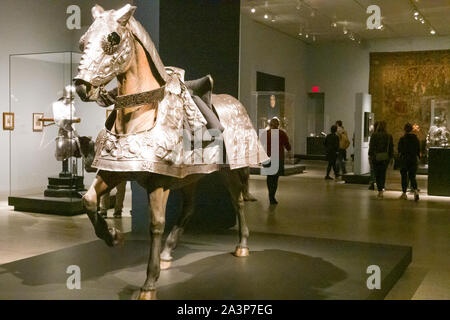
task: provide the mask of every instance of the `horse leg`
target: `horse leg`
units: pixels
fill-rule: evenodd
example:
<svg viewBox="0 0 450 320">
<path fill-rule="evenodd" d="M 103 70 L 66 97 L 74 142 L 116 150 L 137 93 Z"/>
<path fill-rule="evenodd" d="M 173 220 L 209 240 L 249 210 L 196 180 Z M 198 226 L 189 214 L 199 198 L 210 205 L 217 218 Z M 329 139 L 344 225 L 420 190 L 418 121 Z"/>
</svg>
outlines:
<svg viewBox="0 0 450 320">
<path fill-rule="evenodd" d="M 182 188 L 183 196 L 183 209 L 181 214 L 178 218 L 176 223 L 169 234 L 166 240 L 165 245 L 160 257 L 161 259 L 161 270 L 165 270 L 170 268 L 171 262 L 173 259 L 172 252 L 176 247 L 187 223 L 194 212 L 194 200 L 197 183 L 194 183 Z"/>
<path fill-rule="evenodd" d="M 142 288 L 139 296 L 139 300 L 152 300 L 156 299 L 156 283 L 160 274 L 160 257 L 162 238 L 164 232 L 165 222 L 165 213 L 169 190 L 164 190 L 163 188 L 159 188 L 150 193 L 149 198 L 150 222 L 150 250 L 147 271 L 147 278 Z"/>
<path fill-rule="evenodd" d="M 94 228 L 97 237 L 105 241 L 108 246 L 117 246 L 123 242 L 123 236 L 118 230 L 113 227 L 109 227 L 105 220 L 98 212 L 98 204 L 99 200 L 102 195 L 111 191 L 120 181 L 109 173 L 103 172 L 99 172 L 99 173 L 90 187 L 82 199 L 85 210 Z"/>
<path fill-rule="evenodd" d="M 244 168 L 243 170 L 242 168 L 241 180 L 243 185 L 243 189 L 242 193 L 244 201 L 257 201 L 257 199 L 250 193 L 249 188 L 250 168 Z"/>
<path fill-rule="evenodd" d="M 249 235 L 249 230 L 247 226 L 244 210 L 243 197 L 243 187 L 241 174 L 245 174 L 242 169 L 240 170 L 234 170 L 229 172 L 229 178 L 230 178 L 228 186 L 231 195 L 232 205 L 236 212 L 238 220 L 239 234 L 239 245 L 237 246 L 234 254 L 238 257 L 245 257 L 249 255 L 249 251 L 247 242 Z"/>
</svg>

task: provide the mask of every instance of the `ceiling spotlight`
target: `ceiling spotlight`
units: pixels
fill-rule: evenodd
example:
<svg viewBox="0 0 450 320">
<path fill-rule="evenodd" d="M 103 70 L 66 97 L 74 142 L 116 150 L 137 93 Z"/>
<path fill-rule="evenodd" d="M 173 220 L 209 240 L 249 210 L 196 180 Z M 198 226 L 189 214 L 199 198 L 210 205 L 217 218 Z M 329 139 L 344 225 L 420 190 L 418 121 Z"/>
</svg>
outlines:
<svg viewBox="0 0 450 320">
<path fill-rule="evenodd" d="M 419 15 L 416 16 L 415 14 L 414 18 L 417 22 L 419 19 Z"/>
<path fill-rule="evenodd" d="M 297 34 L 300 36 L 304 35 L 303 34 L 301 31 Z"/>
<path fill-rule="evenodd" d="M 264 16 L 264 19 L 268 19 L 269 17 L 270 16 L 266 13 Z"/>
<path fill-rule="evenodd" d="M 343 32 L 345 35 L 348 34 L 348 30 L 345 28 L 344 27 Z"/>
<path fill-rule="evenodd" d="M 419 12 L 417 11 L 415 11 L 414 14 L 414 16 L 419 16 Z"/>
<path fill-rule="evenodd" d="M 255 7 L 254 9 L 253 7 L 251 10 L 251 13 L 255 13 L 256 11 Z"/>
<path fill-rule="evenodd" d="M 309 34 L 307 32 L 305 36 L 307 38 L 309 38 Z"/>
<path fill-rule="evenodd" d="M 430 34 L 435 35 L 436 33 L 437 32 L 433 29 L 431 29 L 430 32 Z"/>
<path fill-rule="evenodd" d="M 276 22 L 276 18 L 274 16 L 271 20 L 271 22 Z"/>
<path fill-rule="evenodd" d="M 330 25 L 334 28 L 338 27 L 337 26 L 337 23 L 335 22 L 334 22 Z"/>
</svg>

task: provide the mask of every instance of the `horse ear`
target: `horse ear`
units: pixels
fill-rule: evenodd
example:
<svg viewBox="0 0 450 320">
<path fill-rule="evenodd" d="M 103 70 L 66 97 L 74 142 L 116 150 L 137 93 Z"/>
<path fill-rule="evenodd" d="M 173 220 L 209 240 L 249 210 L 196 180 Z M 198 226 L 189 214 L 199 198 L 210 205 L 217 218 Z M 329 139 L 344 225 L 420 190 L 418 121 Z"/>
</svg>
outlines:
<svg viewBox="0 0 450 320">
<path fill-rule="evenodd" d="M 129 4 L 126 5 L 115 13 L 116 18 L 118 23 L 124 26 L 128 23 L 129 20 L 133 15 L 137 7 L 136 7 Z"/>
<path fill-rule="evenodd" d="M 91 13 L 94 20 L 98 18 L 103 12 L 104 14 L 104 10 L 100 5 L 96 4 L 91 10 Z"/>
</svg>

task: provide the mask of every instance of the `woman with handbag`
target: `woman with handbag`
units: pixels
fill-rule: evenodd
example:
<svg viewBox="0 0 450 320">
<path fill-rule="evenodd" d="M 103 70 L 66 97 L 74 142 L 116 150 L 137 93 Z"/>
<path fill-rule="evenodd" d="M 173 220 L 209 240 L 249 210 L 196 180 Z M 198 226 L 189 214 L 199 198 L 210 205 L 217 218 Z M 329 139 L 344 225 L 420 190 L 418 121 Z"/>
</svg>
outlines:
<svg viewBox="0 0 450 320">
<path fill-rule="evenodd" d="M 380 121 L 378 125 L 377 131 L 372 135 L 369 146 L 369 158 L 373 165 L 374 170 L 375 174 L 377 187 L 378 191 L 378 199 L 383 199 L 383 196 L 385 185 L 387 169 L 389 164 L 393 158 L 393 137 L 387 132 L 386 127 L 386 121 Z"/>
<path fill-rule="evenodd" d="M 404 136 L 400 138 L 398 145 L 398 150 L 400 162 L 400 167 L 402 187 L 403 192 L 400 198 L 401 199 L 407 200 L 407 195 L 406 193 L 408 185 L 408 180 L 410 181 L 412 190 L 414 191 L 414 197 L 415 201 L 419 201 L 419 194 L 417 184 L 416 176 L 418 165 L 418 160 L 420 157 L 420 143 L 416 135 L 412 132 L 414 127 L 409 123 L 407 123 L 404 128 L 405 134 Z"/>
</svg>

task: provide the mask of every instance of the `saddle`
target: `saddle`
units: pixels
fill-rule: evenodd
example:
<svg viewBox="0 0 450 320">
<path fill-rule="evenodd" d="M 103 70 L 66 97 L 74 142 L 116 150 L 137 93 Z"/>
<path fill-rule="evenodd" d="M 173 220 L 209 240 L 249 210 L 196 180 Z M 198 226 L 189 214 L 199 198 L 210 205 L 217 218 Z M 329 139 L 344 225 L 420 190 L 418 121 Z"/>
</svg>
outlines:
<svg viewBox="0 0 450 320">
<path fill-rule="evenodd" d="M 186 81 L 185 84 L 193 100 L 208 123 L 206 125 L 207 129 L 214 129 L 219 130 L 223 133 L 224 128 L 221 124 L 212 104 L 212 100 L 213 78 L 209 75 L 196 80 Z"/>
<path fill-rule="evenodd" d="M 214 108 L 212 101 L 213 78 L 209 75 L 196 80 L 186 81 L 185 84 L 193 100 L 204 117 L 208 121 L 206 125 L 207 129 L 216 129 L 223 133 L 224 128 L 221 124 Z M 110 91 L 102 90 L 96 103 L 103 107 L 107 107 L 116 103 L 117 95 L 117 88 Z"/>
</svg>

